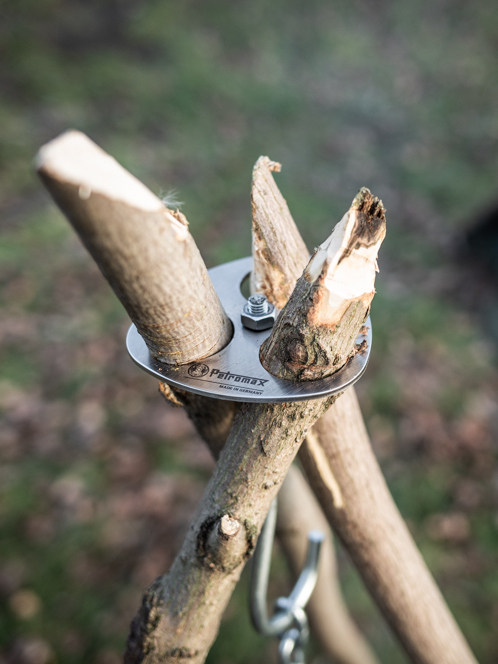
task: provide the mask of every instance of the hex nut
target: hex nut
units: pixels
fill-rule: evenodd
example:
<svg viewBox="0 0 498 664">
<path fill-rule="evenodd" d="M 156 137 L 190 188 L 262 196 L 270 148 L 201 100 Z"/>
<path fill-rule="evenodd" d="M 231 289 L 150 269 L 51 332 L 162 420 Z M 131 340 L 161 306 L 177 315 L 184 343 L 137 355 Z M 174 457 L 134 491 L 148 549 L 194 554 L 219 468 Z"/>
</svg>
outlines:
<svg viewBox="0 0 498 664">
<path fill-rule="evenodd" d="M 248 311 L 248 307 L 244 306 L 241 316 L 241 321 L 243 326 L 254 331 L 261 331 L 273 327 L 276 316 L 276 310 L 273 304 L 269 304 L 270 310 L 265 314 L 258 316 L 253 314 Z"/>
</svg>

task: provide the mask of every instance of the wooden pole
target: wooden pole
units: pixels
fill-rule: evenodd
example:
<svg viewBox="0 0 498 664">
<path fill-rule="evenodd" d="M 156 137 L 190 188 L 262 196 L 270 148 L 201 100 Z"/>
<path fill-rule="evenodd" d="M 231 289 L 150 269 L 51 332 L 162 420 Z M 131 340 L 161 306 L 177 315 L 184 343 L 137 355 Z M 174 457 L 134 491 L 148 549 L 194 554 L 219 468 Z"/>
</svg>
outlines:
<svg viewBox="0 0 498 664">
<path fill-rule="evenodd" d="M 298 281 L 291 297 L 280 314 L 270 336 L 261 347 L 260 358 L 263 365 L 269 372 L 280 378 L 291 380 L 314 380 L 333 374 L 343 366 L 355 351 L 354 344 L 361 326 L 367 318 L 375 291 L 374 286 L 378 250 L 385 236 L 385 212 L 382 202 L 372 196 L 368 189 L 363 188 L 355 198 L 349 210 L 335 227 L 330 237 L 316 250 Z"/>
<path fill-rule="evenodd" d="M 203 662 L 219 628 L 220 619 L 246 561 L 253 552 L 258 535 L 271 503 L 281 485 L 302 440 L 311 426 L 327 409 L 334 397 L 290 404 L 243 404 L 236 413 L 232 429 L 180 551 L 168 573 L 158 579 L 145 594 L 141 609 L 133 622 L 125 657 L 127 663 L 191 662 L 197 664 Z"/>
<path fill-rule="evenodd" d="M 314 427 L 301 447 L 299 458 L 330 524 L 344 544 L 377 604 L 413 661 L 418 664 L 476 664 L 468 646 L 417 549 L 392 499 L 374 455 L 353 388 L 349 388 Z M 289 215 L 280 213 L 281 205 L 274 205 L 270 213 L 267 208 L 258 216 L 254 260 L 257 271 L 265 270 L 264 291 L 271 298 L 281 283 L 291 284 L 298 271 L 299 263 L 288 269 L 289 263 L 283 255 Z M 261 177 L 256 174 L 259 190 L 265 186 L 277 188 L 270 173 L 271 163 L 260 162 L 256 166 L 268 171 Z M 302 269 L 309 260 L 307 250 L 300 253 Z M 268 200 L 276 200 L 276 193 L 269 196 L 260 191 L 259 197 Z M 272 258 L 270 271 L 267 267 L 269 254 Z M 265 247 L 265 254 L 260 256 L 259 247 Z M 271 279 L 275 273 L 279 279 Z"/>
<path fill-rule="evenodd" d="M 181 364 L 213 354 L 225 346 L 231 338 L 232 328 L 209 278 L 206 268 L 189 230 L 185 217 L 166 208 L 157 196 L 82 133 L 71 130 L 42 147 L 37 157 L 37 170 L 43 182 L 76 231 L 123 305 L 154 356 L 168 364 Z"/>
<path fill-rule="evenodd" d="M 297 465 L 292 465 L 278 494 L 278 510 L 276 536 L 289 565 L 294 581 L 298 577 L 305 563 L 308 531 L 315 529 L 320 530 L 326 535 L 321 551 L 317 585 L 306 607 L 311 630 L 325 655 L 338 664 L 379 664 L 376 658 L 351 618 L 343 599 L 339 583 L 333 536 L 329 525 L 309 485 Z M 213 455 L 217 459 L 226 441 L 238 403 L 217 400 L 175 390 L 174 395 L 165 383 L 160 383 L 159 388 L 162 395 L 174 406 L 183 406 Z"/>
<path fill-rule="evenodd" d="M 387 620 L 413 661 L 418 664 L 476 664 L 476 661 L 447 606 L 393 501 L 373 452 L 354 391 L 347 390 L 314 428 L 300 451 L 300 459 L 324 512 L 358 569 L 367 587 Z"/>
<path fill-rule="evenodd" d="M 377 661 L 369 646 L 351 618 L 343 599 L 339 583 L 332 531 L 316 499 L 298 467 L 292 465 L 278 495 L 278 506 L 276 535 L 296 579 L 303 566 L 307 548 L 307 533 L 313 529 L 321 530 L 326 535 L 321 552 L 317 584 L 306 608 L 312 633 L 318 641 L 325 655 L 339 664 L 373 664 Z M 284 308 L 309 259 L 309 252 L 299 233 L 286 202 L 276 184 L 272 174 L 281 170 L 280 164 L 263 155 L 258 159 L 253 170 L 251 197 L 252 205 L 252 240 L 254 264 L 251 276 L 251 291 L 264 293 L 269 301 L 280 309 Z"/>
</svg>

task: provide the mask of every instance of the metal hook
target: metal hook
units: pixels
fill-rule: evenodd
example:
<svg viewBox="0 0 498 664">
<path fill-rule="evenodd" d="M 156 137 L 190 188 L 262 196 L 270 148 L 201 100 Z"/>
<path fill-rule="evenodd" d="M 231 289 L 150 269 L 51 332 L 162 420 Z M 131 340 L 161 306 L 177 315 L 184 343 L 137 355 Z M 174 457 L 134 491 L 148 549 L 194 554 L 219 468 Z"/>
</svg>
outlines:
<svg viewBox="0 0 498 664">
<path fill-rule="evenodd" d="M 269 636 L 282 636 L 296 621 L 302 629 L 307 628 L 306 616 L 303 610 L 311 595 L 316 583 L 320 549 L 325 536 L 321 531 L 313 530 L 308 533 L 308 551 L 305 565 L 289 597 L 285 598 L 279 598 L 276 603 L 276 612 L 272 617 L 268 617 L 267 606 L 267 592 L 272 549 L 276 524 L 277 508 L 277 498 L 272 503 L 259 537 L 254 557 L 251 579 L 250 596 L 250 608 L 253 625 L 259 633 Z"/>
</svg>

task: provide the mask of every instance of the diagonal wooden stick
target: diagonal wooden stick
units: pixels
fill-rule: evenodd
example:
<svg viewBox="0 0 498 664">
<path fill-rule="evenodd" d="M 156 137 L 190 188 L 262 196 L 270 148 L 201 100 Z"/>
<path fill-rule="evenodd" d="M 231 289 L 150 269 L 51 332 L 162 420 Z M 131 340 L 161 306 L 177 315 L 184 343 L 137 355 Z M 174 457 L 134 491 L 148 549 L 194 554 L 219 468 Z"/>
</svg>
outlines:
<svg viewBox="0 0 498 664">
<path fill-rule="evenodd" d="M 167 209 L 159 198 L 81 132 L 71 131 L 45 145 L 37 155 L 37 170 L 46 187 L 69 220 L 123 305 L 154 356 L 167 364 L 181 364 L 213 354 L 225 346 L 231 338 L 232 326 L 221 305 L 183 215 Z"/>
<path fill-rule="evenodd" d="M 354 389 L 349 388 L 314 427 L 301 448 L 299 457 L 330 524 L 342 540 L 376 602 L 413 661 L 422 664 L 475 664 L 475 660 L 414 543 L 393 501 L 372 451 Z M 268 158 L 261 158 L 256 165 L 253 180 L 253 213 L 256 217 L 254 232 L 256 236 L 254 259 L 256 274 L 265 274 L 259 280 L 268 299 L 279 297 L 278 290 L 282 283 L 287 291 L 299 276 L 298 252 L 294 253 L 292 266 L 285 254 L 285 240 L 290 216 L 281 203 L 267 204 L 279 199 L 271 171 L 276 170 Z M 306 266 L 308 259 L 307 251 L 300 250 L 301 267 Z M 264 205 L 258 205 L 257 201 L 265 201 Z"/>
<path fill-rule="evenodd" d="M 239 577 L 245 560 L 250 554 L 271 502 L 275 496 L 308 429 L 336 399 L 331 397 L 312 401 L 283 404 L 244 404 L 236 413 L 232 429 L 179 554 L 168 574 L 158 579 L 145 596 L 141 610 L 133 623 L 125 662 L 141 661 L 154 662 L 188 659 L 193 662 L 202 662 L 212 641 L 223 610 Z M 321 315 L 323 300 L 319 300 L 315 311 L 302 298 L 300 289 L 295 289 L 286 306 L 291 310 L 299 310 L 300 302 L 312 314 Z M 365 232 L 359 232 L 355 241 L 362 246 L 370 229 L 365 225 Z M 320 344 L 320 329 L 312 334 L 315 341 Z M 361 285 L 361 274 L 355 274 L 356 282 Z M 337 333 L 337 344 L 342 347 L 342 340 Z M 365 290 L 371 285 L 367 274 Z M 349 327 L 345 325 L 346 334 L 350 334 Z M 273 337 L 278 344 L 278 334 Z"/>
<path fill-rule="evenodd" d="M 305 560 L 307 533 L 310 529 L 321 529 L 325 535 L 325 543 L 322 548 L 318 581 L 306 609 L 312 631 L 326 655 L 340 664 L 374 664 L 377 660 L 353 621 L 344 603 L 337 576 L 336 561 L 331 530 L 321 510 L 297 466 L 292 466 L 279 493 L 276 533 L 290 566 L 297 578 Z M 309 259 L 309 252 L 300 235 L 286 203 L 273 178 L 272 172 L 280 172 L 281 165 L 265 156 L 259 158 L 253 170 L 251 198 L 252 204 L 252 238 L 254 266 L 251 276 L 251 289 L 256 292 L 262 292 L 279 310 L 284 308 Z"/>
</svg>

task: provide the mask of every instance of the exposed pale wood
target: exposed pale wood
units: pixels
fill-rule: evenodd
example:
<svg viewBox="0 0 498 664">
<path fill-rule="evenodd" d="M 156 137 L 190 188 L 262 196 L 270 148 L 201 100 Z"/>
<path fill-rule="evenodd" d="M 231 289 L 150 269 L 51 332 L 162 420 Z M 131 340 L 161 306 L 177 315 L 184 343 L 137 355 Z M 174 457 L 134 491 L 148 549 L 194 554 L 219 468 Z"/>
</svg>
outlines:
<svg viewBox="0 0 498 664">
<path fill-rule="evenodd" d="M 307 533 L 312 529 L 322 530 L 326 536 L 321 550 L 317 583 L 306 609 L 312 633 L 318 641 L 324 654 L 339 664 L 377 664 L 378 662 L 351 618 L 343 599 L 339 584 L 335 553 L 331 530 L 327 521 L 309 486 L 297 466 L 293 465 L 289 470 L 278 496 L 278 506 L 276 535 L 296 579 L 304 565 L 307 548 Z"/>
<path fill-rule="evenodd" d="M 205 344 L 200 343 L 190 352 L 190 335 L 184 333 L 184 322 L 157 327 L 157 320 L 172 303 L 170 293 L 172 288 L 171 279 L 154 249 L 160 249 L 162 259 L 173 256 L 168 267 L 170 272 L 175 268 L 175 250 L 188 248 L 177 262 L 183 273 L 187 274 L 208 304 L 210 282 L 199 287 L 195 277 L 204 277 L 205 269 L 186 227 L 186 219 L 181 215 L 165 209 L 155 196 L 84 136 L 76 132 L 71 132 L 43 148 L 38 157 L 38 172 L 56 200 L 68 216 L 132 317 L 155 355 L 170 361 L 173 353 L 175 362 L 198 359 L 205 350 Z M 267 505 L 260 509 L 259 522 L 255 527 L 246 519 L 242 522 L 228 512 L 203 521 L 196 540 L 196 559 L 204 569 L 221 571 L 222 576 L 240 566 L 254 544 L 254 528 L 260 527 Z M 232 419 L 234 406 L 222 401 L 223 409 L 207 414 L 202 399 L 163 388 L 163 395 L 176 405 L 187 404 L 191 415 L 204 429 L 213 446 L 220 443 Z M 326 408 L 326 403 L 315 402 L 308 409 L 304 403 L 298 407 L 303 420 L 294 430 L 294 439 L 302 438 L 307 422 L 307 417 L 316 418 L 315 410 Z M 220 612 L 213 611 L 213 626 L 207 632 L 205 640 L 194 630 L 199 639 L 201 660 L 203 646 L 212 640 L 217 628 Z M 275 491 L 281 477 L 275 480 L 275 473 L 285 473 L 285 464 L 263 483 L 267 492 Z M 190 650 L 172 646 L 171 655 L 176 662 L 185 658 L 192 662 Z M 223 345 L 226 341 L 227 320 L 222 311 L 221 320 L 213 320 L 213 330 L 224 329 Z M 142 649 L 144 641 L 134 655 L 140 660 L 149 655 Z M 155 639 L 149 630 L 151 624 L 146 622 L 147 642 Z M 271 456 L 272 447 L 269 435 L 265 452 Z M 133 651 L 134 637 L 132 632 L 128 654 Z M 175 586 L 181 594 L 185 589 L 181 582 Z M 187 301 L 192 292 L 184 290 L 182 294 Z M 221 593 L 221 603 L 231 595 Z M 163 659 L 160 650 L 151 656 Z M 193 265 L 184 265 L 193 256 Z M 172 247 L 164 245 L 164 235 Z M 261 424 L 261 415 L 256 415 L 257 423 Z M 200 593 L 204 601 L 210 594 Z M 297 447 L 296 441 L 291 452 L 295 454 Z M 186 317 L 193 318 L 190 310 Z M 186 559 L 180 558 L 181 567 Z M 204 330 L 206 320 L 202 315 Z M 138 633 L 141 623 L 138 617 Z"/>
<path fill-rule="evenodd" d="M 224 347 L 231 338 L 232 328 L 209 278 L 206 268 L 189 230 L 184 216 L 167 209 L 152 192 L 82 133 L 71 131 L 50 142 L 41 149 L 37 158 L 38 173 L 54 199 L 71 223 L 117 295 L 153 354 L 167 364 L 181 364 L 210 355 Z"/>
<path fill-rule="evenodd" d="M 145 594 L 141 608 L 132 625 L 125 656 L 126 664 L 141 662 L 158 664 L 168 662 L 198 664 L 203 661 L 217 633 L 221 616 L 246 561 L 253 551 L 257 537 L 271 502 L 279 489 L 302 440 L 311 426 L 333 401 L 333 398 L 287 404 L 244 404 L 237 410 L 230 434 L 181 549 L 168 573 L 158 579 Z M 219 530 L 222 519 L 230 517 L 241 526 L 233 538 L 222 537 Z"/>
<path fill-rule="evenodd" d="M 336 561 L 331 530 L 317 502 L 303 478 L 296 478 L 300 471 L 292 467 L 279 494 L 278 527 L 277 535 L 292 569 L 297 575 L 305 556 L 307 533 L 309 529 L 316 528 L 324 532 L 326 539 L 321 555 L 320 568 L 316 588 L 307 606 L 307 612 L 313 633 L 318 640 L 324 653 L 334 661 L 358 664 L 376 661 L 374 655 L 352 620 L 343 602 L 336 572 Z M 281 167 L 265 157 L 259 157 L 253 172 L 252 199 L 253 227 L 253 273 L 258 276 L 251 279 L 252 289 L 258 287 L 276 307 L 283 308 L 298 280 L 309 261 L 309 252 L 301 237 L 271 172 L 279 172 Z M 324 474 L 324 479 L 330 487 L 334 487 L 334 476 Z"/>
<path fill-rule="evenodd" d="M 300 458 L 328 520 L 343 542 L 374 598 L 414 662 L 421 664 L 475 664 L 476 662 L 413 541 L 411 536 L 392 499 L 373 453 L 355 394 L 352 390 L 347 390 L 313 428 L 314 445 L 302 445 Z M 335 495 L 323 479 L 329 472 L 334 476 L 338 491 Z M 318 459 L 313 450 L 318 444 L 325 454 Z M 323 468 L 324 461 L 329 468 Z"/>
<path fill-rule="evenodd" d="M 271 335 L 261 348 L 260 357 L 262 364 L 270 373 L 285 379 L 313 380 L 332 374 L 342 367 L 354 351 L 354 342 L 370 310 L 370 304 L 375 292 L 374 285 L 378 251 L 385 235 L 385 211 L 381 201 L 373 196 L 368 189 L 363 188 L 354 199 L 350 209 L 335 227 L 331 235 L 314 253 L 287 304 L 280 314 Z"/>
<path fill-rule="evenodd" d="M 313 488 L 332 527 L 338 533 L 376 602 L 414 662 L 421 664 L 475 664 L 475 660 L 415 545 L 393 501 L 374 456 L 353 387 L 344 393 L 314 427 L 301 447 L 299 456 Z M 274 231 L 279 223 L 266 232 L 260 227 L 259 233 L 263 233 L 267 252 L 271 254 Z M 282 244 L 281 240 L 275 244 L 274 260 L 278 261 Z M 273 289 L 272 281 L 268 278 L 264 288 Z M 253 257 L 256 264 L 260 259 L 258 251 Z M 285 269 L 285 260 L 280 260 L 279 267 Z"/>
</svg>

